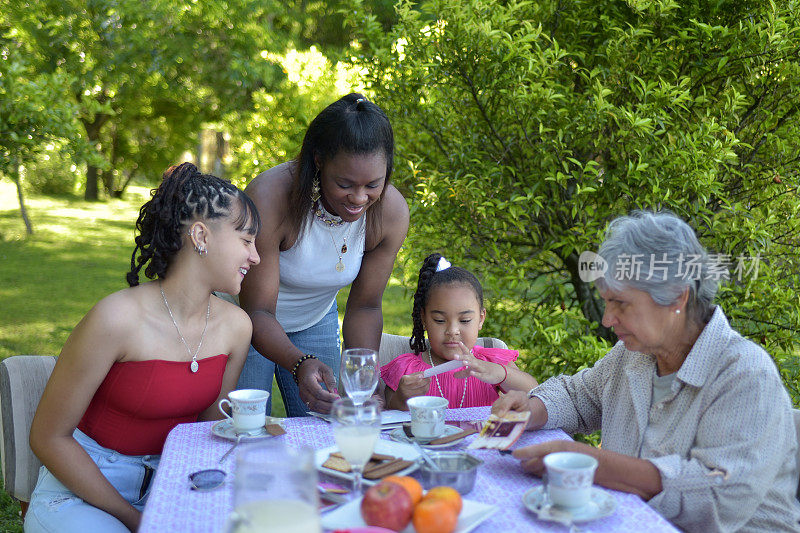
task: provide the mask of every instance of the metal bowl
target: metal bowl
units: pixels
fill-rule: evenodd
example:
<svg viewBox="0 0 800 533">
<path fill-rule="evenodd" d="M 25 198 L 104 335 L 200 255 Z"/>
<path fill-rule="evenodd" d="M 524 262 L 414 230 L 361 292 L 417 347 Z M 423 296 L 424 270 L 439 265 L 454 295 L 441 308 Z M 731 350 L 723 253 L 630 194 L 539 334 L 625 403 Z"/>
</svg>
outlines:
<svg viewBox="0 0 800 533">
<path fill-rule="evenodd" d="M 428 489 L 437 486 L 449 486 L 455 489 L 462 495 L 469 493 L 473 488 L 479 467 L 484 461 L 464 452 L 429 452 L 428 454 L 441 470 L 434 470 L 424 461 L 420 469 L 423 488 Z"/>
</svg>

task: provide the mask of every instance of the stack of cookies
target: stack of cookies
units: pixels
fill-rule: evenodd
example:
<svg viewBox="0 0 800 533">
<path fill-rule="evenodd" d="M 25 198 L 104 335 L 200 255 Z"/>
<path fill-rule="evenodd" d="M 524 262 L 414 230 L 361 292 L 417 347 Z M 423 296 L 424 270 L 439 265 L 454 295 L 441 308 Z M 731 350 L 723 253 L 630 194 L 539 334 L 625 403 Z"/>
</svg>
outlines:
<svg viewBox="0 0 800 533">
<path fill-rule="evenodd" d="M 362 474 L 365 479 L 374 480 L 378 480 L 407 468 L 415 463 L 414 462 L 389 455 L 374 453 L 364 468 Z M 350 473 L 351 469 L 349 464 L 340 452 L 333 452 L 321 466 L 344 473 Z"/>
</svg>

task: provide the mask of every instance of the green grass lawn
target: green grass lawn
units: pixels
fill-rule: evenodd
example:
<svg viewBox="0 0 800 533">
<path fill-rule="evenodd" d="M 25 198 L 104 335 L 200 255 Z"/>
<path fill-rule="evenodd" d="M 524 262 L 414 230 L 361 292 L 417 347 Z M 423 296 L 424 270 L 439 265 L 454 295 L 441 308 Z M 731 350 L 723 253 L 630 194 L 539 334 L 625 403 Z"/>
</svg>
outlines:
<svg viewBox="0 0 800 533">
<path fill-rule="evenodd" d="M 0 359 L 18 354 L 51 355 L 58 354 L 69 333 L 87 311 L 104 296 L 126 287 L 125 275 L 129 269 L 131 253 L 133 249 L 134 225 L 140 205 L 149 197 L 149 189 L 141 187 L 129 187 L 125 200 L 116 199 L 105 202 L 87 202 L 75 197 L 57 197 L 31 196 L 25 200 L 34 228 L 34 235 L 27 236 L 19 211 L 14 185 L 6 180 L 0 180 L 0 315 Z M 409 335 L 411 331 L 410 310 L 412 294 L 393 277 L 384 295 L 384 330 L 391 333 Z M 4 493 L 0 497 L 0 531 L 22 531 L 18 505 Z M 284 416 L 285 410 L 277 388 L 273 383 L 273 416 Z M 340 321 L 347 297 L 345 289 L 339 296 Z"/>
</svg>

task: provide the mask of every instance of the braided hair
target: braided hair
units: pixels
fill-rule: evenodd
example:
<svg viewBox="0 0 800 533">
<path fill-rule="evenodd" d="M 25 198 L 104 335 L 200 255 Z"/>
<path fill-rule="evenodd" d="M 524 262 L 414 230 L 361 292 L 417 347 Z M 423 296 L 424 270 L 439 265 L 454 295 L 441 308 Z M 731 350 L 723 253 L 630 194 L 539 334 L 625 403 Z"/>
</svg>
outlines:
<svg viewBox="0 0 800 533">
<path fill-rule="evenodd" d="M 164 172 L 161 184 L 151 191 L 151 199 L 141 207 L 136 224 L 135 248 L 131 257 L 131 269 L 126 278 L 130 287 L 139 285 L 139 271 L 146 265 L 144 273 L 148 279 L 163 278 L 170 263 L 181 248 L 189 225 L 198 219 L 211 220 L 235 216 L 233 222 L 237 231 L 243 231 L 256 236 L 261 226 L 259 214 L 251 199 L 230 182 L 208 174 L 202 174 L 194 164 L 186 162 L 170 167 Z"/>
<path fill-rule="evenodd" d="M 418 355 L 427 349 L 427 343 L 421 315 L 428 302 L 430 291 L 435 287 L 445 285 L 458 284 L 470 286 L 474 291 L 481 309 L 484 305 L 482 287 L 476 276 L 470 271 L 460 267 L 452 266 L 443 270 L 437 271 L 437 267 L 442 256 L 438 253 L 434 253 L 426 257 L 420 270 L 417 289 L 413 297 L 412 319 L 413 328 L 409 343 L 414 353 Z"/>
</svg>

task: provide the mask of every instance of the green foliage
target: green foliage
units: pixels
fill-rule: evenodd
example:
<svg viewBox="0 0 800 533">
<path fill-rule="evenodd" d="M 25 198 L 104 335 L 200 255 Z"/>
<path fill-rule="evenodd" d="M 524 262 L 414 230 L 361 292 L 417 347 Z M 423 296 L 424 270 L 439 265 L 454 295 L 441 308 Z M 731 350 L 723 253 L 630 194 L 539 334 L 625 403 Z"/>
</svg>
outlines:
<svg viewBox="0 0 800 533">
<path fill-rule="evenodd" d="M 3 48 L 0 40 L 0 175 L 15 177 L 19 166 L 31 163 L 47 148 L 47 143 L 55 143 L 60 150 L 68 150 L 77 156 L 84 154 L 88 148 L 82 141 L 73 119 L 76 109 L 65 96 L 69 78 L 62 74 L 31 74 L 29 65 L 17 48 Z M 64 145 L 56 141 L 67 140 Z M 53 151 L 57 146 L 51 146 L 49 151 Z"/>
<path fill-rule="evenodd" d="M 189 3 L 163 0 L 148 3 L 145 10 L 138 0 L 99 0 L 87 3 L 79 0 L 0 0 L 0 21 L 7 25 L 2 37 L 7 47 L 17 49 L 29 59 L 28 76 L 34 73 L 66 77 L 67 89 L 61 97 L 76 108 L 75 116 L 97 157 L 89 162 L 86 197 L 97 198 L 93 188 L 100 176 L 108 195 L 116 196 L 133 175 L 159 176 L 167 164 L 175 162 L 179 155 L 193 147 L 202 124 L 219 119 L 232 109 L 249 107 L 251 93 L 261 88 L 273 86 L 281 72 L 259 54 L 263 50 L 281 49 L 282 42 L 269 31 L 272 9 L 280 4 L 253 0 L 213 0 Z"/>
<path fill-rule="evenodd" d="M 77 179 L 77 167 L 68 153 L 61 147 L 57 151 L 55 143 L 44 147 L 51 146 L 55 149 L 38 155 L 25 166 L 24 178 L 23 182 L 28 192 L 50 195 L 65 195 L 74 193 Z"/>
<path fill-rule="evenodd" d="M 577 275 L 580 251 L 597 249 L 608 221 L 635 208 L 669 208 L 690 223 L 710 250 L 730 256 L 733 280 L 722 289 L 718 299 L 738 330 L 763 345 L 775 356 L 798 403 L 797 347 L 800 336 L 800 301 L 796 293 L 800 231 L 797 200 L 800 93 L 798 1 L 772 2 L 640 0 L 564 1 L 429 0 L 416 4 L 403 0 L 397 5 L 399 23 L 385 35 L 373 17 L 358 10 L 349 22 L 362 29 L 368 46 L 355 62 L 367 69 L 368 85 L 394 122 L 398 143 L 397 182 L 412 201 L 411 245 L 414 265 L 430 251 L 441 250 L 456 264 L 468 266 L 481 275 L 490 298 L 489 330 L 532 354 L 525 365 L 541 380 L 556 371 L 572 372 L 601 356 L 616 337 L 600 324 L 604 305 L 595 290 Z M 759 274 L 737 277 L 733 269 L 737 257 L 760 257 Z"/>
<path fill-rule="evenodd" d="M 343 62 L 333 63 L 314 47 L 304 51 L 291 49 L 282 54 L 271 54 L 266 56 L 281 66 L 286 76 L 274 92 L 260 90 L 253 93 L 253 107 L 246 113 L 232 112 L 225 119 L 226 130 L 230 132 L 233 160 L 229 167 L 229 173 L 239 185 L 243 185 L 262 171 L 266 169 L 295 157 L 299 151 L 306 129 L 313 118 L 327 105 L 356 88 L 356 72 L 348 69 Z"/>
</svg>

